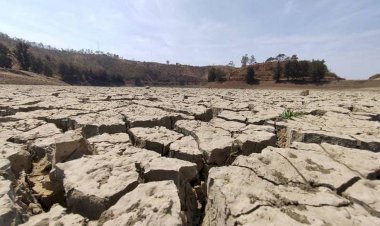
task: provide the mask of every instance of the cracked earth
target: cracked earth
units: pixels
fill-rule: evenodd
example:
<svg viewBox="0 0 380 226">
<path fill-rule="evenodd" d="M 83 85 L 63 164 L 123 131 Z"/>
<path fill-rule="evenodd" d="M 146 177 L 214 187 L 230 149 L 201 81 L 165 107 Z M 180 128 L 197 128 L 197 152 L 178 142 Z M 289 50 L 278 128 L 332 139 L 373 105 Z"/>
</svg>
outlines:
<svg viewBox="0 0 380 226">
<path fill-rule="evenodd" d="M 146 88 L 124 88 L 0 86 L 0 225 L 214 225 L 380 225 L 380 93 L 372 91 L 312 91 L 306 95 L 300 90 L 249 90 Z M 288 108 L 299 114 L 291 119 L 280 118 L 281 113 Z"/>
</svg>

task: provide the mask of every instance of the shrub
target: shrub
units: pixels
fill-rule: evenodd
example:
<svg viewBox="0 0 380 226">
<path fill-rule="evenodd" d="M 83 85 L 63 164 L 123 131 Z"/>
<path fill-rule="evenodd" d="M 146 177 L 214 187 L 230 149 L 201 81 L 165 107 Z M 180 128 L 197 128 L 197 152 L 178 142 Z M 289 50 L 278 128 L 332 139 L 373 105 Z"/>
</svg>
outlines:
<svg viewBox="0 0 380 226">
<path fill-rule="evenodd" d="M 144 85 L 140 78 L 135 78 L 134 82 L 135 86 L 140 87 L 144 86 Z"/>
<path fill-rule="evenodd" d="M 253 84 L 255 81 L 255 71 L 253 66 L 249 66 L 247 69 L 246 79 L 246 83 L 251 84 Z"/>
<path fill-rule="evenodd" d="M 283 112 L 280 117 L 283 119 L 291 119 L 300 115 L 300 113 L 294 111 L 289 108 L 286 108 Z"/>
<path fill-rule="evenodd" d="M 114 75 L 111 80 L 112 84 L 117 86 L 121 86 L 125 85 L 125 83 L 123 77 L 120 75 Z"/>
<path fill-rule="evenodd" d="M 216 79 L 216 68 L 212 67 L 214 68 L 209 69 L 208 74 L 208 82 L 214 82 Z"/>
<path fill-rule="evenodd" d="M 283 70 L 281 63 L 278 61 L 275 67 L 272 68 L 273 75 L 273 79 L 277 82 L 279 82 L 282 74 Z"/>
<path fill-rule="evenodd" d="M 222 70 L 218 68 L 213 67 L 211 68 L 210 69 L 208 73 L 208 81 L 211 82 L 217 81 L 222 82 L 226 80 L 226 73 Z"/>
<path fill-rule="evenodd" d="M 53 73 L 52 69 L 47 65 L 44 65 L 43 70 L 43 74 L 48 77 L 52 77 Z"/>
</svg>

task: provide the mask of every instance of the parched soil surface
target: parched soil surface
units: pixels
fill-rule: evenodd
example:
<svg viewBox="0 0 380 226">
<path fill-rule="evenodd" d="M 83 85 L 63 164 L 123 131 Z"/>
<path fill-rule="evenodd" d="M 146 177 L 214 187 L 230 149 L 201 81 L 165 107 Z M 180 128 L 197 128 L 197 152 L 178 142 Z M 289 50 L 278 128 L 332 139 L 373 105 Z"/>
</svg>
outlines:
<svg viewBox="0 0 380 226">
<path fill-rule="evenodd" d="M 0 92 L 0 225 L 219 225 L 380 225 L 380 93 L 366 90 L 346 91 L 294 90 L 138 88 L 114 88 L 2 85 Z"/>
</svg>

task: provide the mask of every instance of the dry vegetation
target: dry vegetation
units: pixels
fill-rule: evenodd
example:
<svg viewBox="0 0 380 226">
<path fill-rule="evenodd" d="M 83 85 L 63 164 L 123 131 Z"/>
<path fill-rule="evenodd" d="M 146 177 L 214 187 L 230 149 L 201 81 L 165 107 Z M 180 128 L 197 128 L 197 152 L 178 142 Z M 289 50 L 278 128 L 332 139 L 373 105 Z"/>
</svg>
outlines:
<svg viewBox="0 0 380 226">
<path fill-rule="evenodd" d="M 201 67 L 177 64 L 164 64 L 149 62 L 134 61 L 123 59 L 117 55 L 109 53 L 104 53 L 100 51 L 63 49 L 59 50 L 50 46 L 46 46 L 41 43 L 27 42 L 23 40 L 11 38 L 5 34 L 0 34 L 0 44 L 5 53 L 1 56 L 8 56 L 9 63 L 0 66 L 32 71 L 38 74 L 43 74 L 49 77 L 53 76 L 59 78 L 69 84 L 81 85 L 114 86 L 134 85 L 139 86 L 149 85 L 158 86 L 171 86 L 200 85 L 210 80 L 210 74 L 215 72 L 215 80 L 222 82 L 241 81 L 246 81 L 251 84 L 257 84 L 261 81 L 271 81 L 275 80 L 278 82 L 286 81 L 303 83 L 313 81 L 308 69 L 304 72 L 300 71 L 300 67 L 301 63 L 306 62 L 309 69 L 313 65 L 313 61 L 298 61 L 283 55 L 281 59 L 274 58 L 264 63 L 257 63 L 253 60 L 251 65 L 238 68 L 230 66 L 209 66 Z M 340 80 L 340 78 L 333 73 L 327 71 L 324 75 L 322 81 L 326 82 Z M 291 64 L 295 64 L 296 68 L 290 80 L 286 73 L 286 68 Z M 276 78 L 276 68 L 282 67 Z"/>
</svg>

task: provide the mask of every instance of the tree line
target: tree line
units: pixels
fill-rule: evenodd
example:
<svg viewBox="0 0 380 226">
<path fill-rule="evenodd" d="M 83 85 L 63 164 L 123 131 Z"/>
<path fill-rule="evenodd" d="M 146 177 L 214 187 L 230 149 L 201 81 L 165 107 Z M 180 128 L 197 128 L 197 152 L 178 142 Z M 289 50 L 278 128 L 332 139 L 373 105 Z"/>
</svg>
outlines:
<svg viewBox="0 0 380 226">
<path fill-rule="evenodd" d="M 276 65 L 272 69 L 273 80 L 279 82 L 282 77 L 286 77 L 286 81 L 306 81 L 320 82 L 324 79 L 328 69 L 326 65 L 324 60 L 314 60 L 310 61 L 304 60 L 299 61 L 295 59 L 291 60 L 288 60 L 284 62 L 277 61 Z"/>
<path fill-rule="evenodd" d="M 125 81 L 134 79 L 136 84 L 145 83 L 155 83 L 153 82 L 173 84 L 177 83 L 181 85 L 192 84 L 196 84 L 203 74 L 208 71 L 208 81 L 226 81 L 228 72 L 235 69 L 235 65 L 233 61 L 229 62 L 226 68 L 214 67 L 209 68 L 200 67 L 184 66 L 179 64 L 173 65 L 167 65 L 145 62 L 122 60 L 116 55 L 111 56 L 102 54 L 97 55 L 92 51 L 82 51 L 60 50 L 39 44 L 24 41 L 20 39 L 12 39 L 0 32 L 0 67 L 11 68 L 17 65 L 23 70 L 30 71 L 48 76 L 59 75 L 66 82 L 71 84 L 96 85 L 122 85 Z M 324 76 L 328 71 L 324 61 L 315 60 L 309 61 L 298 60 L 297 54 L 289 57 L 284 54 L 278 54 L 277 56 L 268 58 L 265 62 L 271 66 L 270 74 L 272 74 L 275 81 L 287 80 L 292 81 L 304 80 L 318 82 L 323 80 Z M 261 72 L 254 55 L 244 54 L 241 59 L 241 65 L 244 70 L 246 83 L 252 83 L 258 81 L 256 78 Z"/>
<path fill-rule="evenodd" d="M 10 50 L 8 47 L 1 43 L 0 44 L 0 67 L 7 68 L 12 68 L 14 63 L 12 60 L 12 55 L 16 59 L 22 70 L 29 71 L 40 74 L 44 74 L 46 76 L 50 77 L 53 75 L 53 71 L 51 67 L 40 58 L 35 56 L 29 52 L 30 45 L 24 42 L 18 42 L 14 50 Z"/>
<path fill-rule="evenodd" d="M 200 67 L 178 64 L 163 64 L 152 62 L 129 60 L 124 59 L 116 54 L 106 53 L 100 51 L 64 49 L 59 49 L 40 43 L 31 42 L 16 38 L 12 38 L 5 34 L 0 32 L 0 41 L 6 49 L 0 57 L 10 60 L 0 59 L 1 64 L 0 67 L 5 67 L 33 71 L 41 74 L 41 70 L 46 71 L 45 75 L 58 76 L 71 83 L 79 85 L 96 84 L 119 85 L 121 78 L 127 83 L 133 83 L 134 79 L 138 78 L 145 84 L 160 84 L 190 85 L 199 83 L 202 77 L 207 70 L 205 67 Z M 20 43 L 27 45 L 27 53 L 32 56 L 23 57 L 27 54 L 19 54 L 20 61 L 23 65 L 23 69 L 17 59 L 15 54 L 16 46 Z M 63 75 L 59 70 L 60 64 L 64 64 L 69 68 L 75 68 L 75 70 L 68 70 L 76 73 L 71 75 L 67 74 Z M 105 79 L 100 76 L 108 76 L 109 78 Z M 26 51 L 17 51 L 20 53 L 25 53 Z"/>
<path fill-rule="evenodd" d="M 145 84 L 173 84 L 182 86 L 194 84 L 199 84 L 198 78 L 183 73 L 189 70 L 193 70 L 201 75 L 204 70 L 203 68 L 177 64 L 168 66 L 154 63 L 131 61 L 122 60 L 104 55 L 76 55 L 76 53 L 70 53 L 58 50 L 49 50 L 32 47 L 30 43 L 21 41 L 14 43 L 14 39 L 9 40 L 0 40 L 0 67 L 10 68 L 18 66 L 22 70 L 30 71 L 48 76 L 55 74 L 60 76 L 63 81 L 70 84 L 80 85 L 121 86 L 134 79 L 136 87 Z M 2 43 L 9 44 L 7 46 Z M 11 46 L 12 51 L 8 46 Z"/>
<path fill-rule="evenodd" d="M 288 81 L 296 82 L 299 81 L 306 82 L 304 81 L 321 82 L 325 78 L 325 74 L 329 72 L 324 60 L 299 60 L 298 55 L 293 55 L 290 57 L 284 54 L 279 54 L 275 57 L 271 57 L 266 60 L 263 64 L 267 64 L 271 65 L 270 73 L 271 73 L 274 81 L 279 82 L 285 78 Z M 256 72 L 255 65 L 257 64 L 256 60 L 254 56 L 248 57 L 248 53 L 242 56 L 241 63 L 244 70 L 246 83 L 250 84 L 257 83 Z M 209 69 L 208 76 L 208 81 L 211 82 L 217 81 L 221 82 L 226 81 L 227 73 L 220 68 L 213 67 Z M 229 69 L 236 70 L 233 61 L 231 61 L 226 65 Z"/>
<path fill-rule="evenodd" d="M 120 86 L 124 85 L 124 80 L 122 76 L 117 74 L 116 75 L 107 73 L 107 71 L 103 70 L 94 71 L 90 69 L 82 69 L 73 65 L 64 63 L 60 63 L 58 67 L 58 73 L 60 74 L 63 81 L 70 84 L 80 84 L 84 85 L 103 86 Z"/>
<path fill-rule="evenodd" d="M 109 52 L 104 52 L 100 50 L 95 51 L 90 49 L 82 49 L 78 50 L 72 49 L 59 49 L 49 45 L 44 45 L 43 43 L 31 42 L 23 39 L 17 38 L 12 38 L 6 34 L 1 32 L 0 33 L 0 39 L 7 40 L 11 40 L 18 43 L 20 42 L 25 43 L 31 47 L 35 47 L 41 49 L 58 52 L 71 53 L 86 55 L 101 55 L 106 56 L 117 59 L 124 59 L 120 56 Z"/>
<path fill-rule="evenodd" d="M 272 69 L 273 78 L 276 82 L 280 81 L 282 76 L 286 77 L 287 81 L 304 81 L 306 80 L 316 82 L 320 82 L 324 79 L 325 75 L 329 72 L 324 60 L 310 60 L 312 61 L 304 60 L 299 60 L 298 56 L 294 54 L 290 57 L 280 52 L 276 57 L 270 57 L 264 62 L 269 63 L 277 63 Z"/>
<path fill-rule="evenodd" d="M 30 44 L 26 42 L 20 41 L 16 44 L 15 49 L 11 50 L 6 46 L 0 42 L 0 67 L 7 68 L 11 68 L 14 64 L 11 57 L 14 57 L 19 65 L 21 70 L 29 71 L 49 77 L 53 76 L 54 70 L 52 69 L 56 69 L 50 58 L 47 54 L 45 58 L 37 57 L 30 52 Z M 70 84 L 86 84 L 90 85 L 113 86 L 120 86 L 125 84 L 122 76 L 118 74 L 110 74 L 103 70 L 94 71 L 90 69 L 81 68 L 73 65 L 60 62 L 58 65 L 57 73 L 61 76 L 62 80 Z"/>
</svg>

